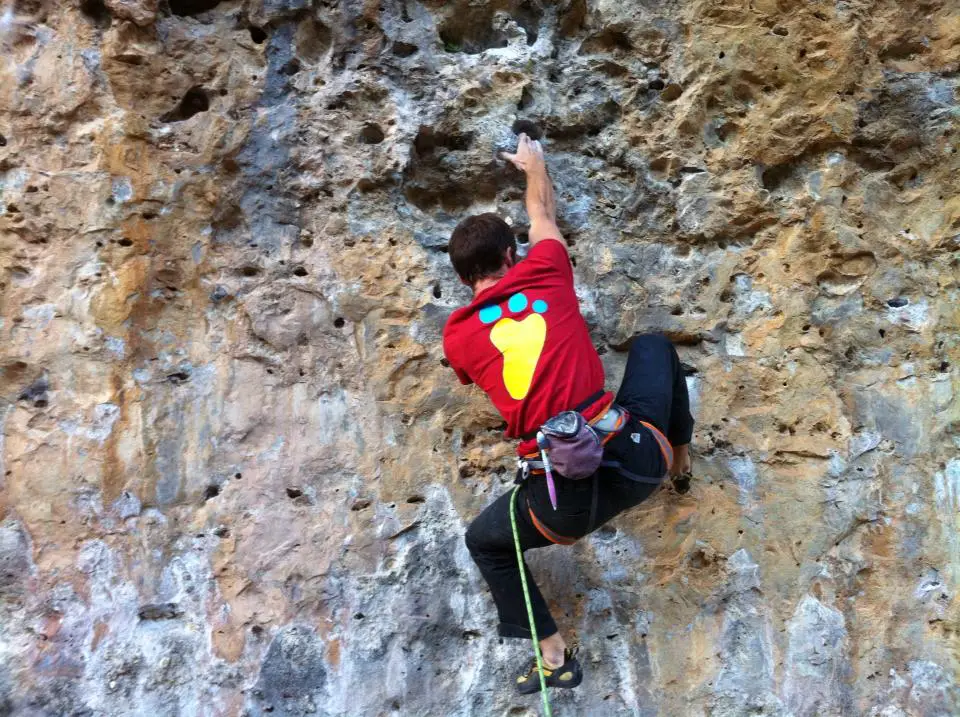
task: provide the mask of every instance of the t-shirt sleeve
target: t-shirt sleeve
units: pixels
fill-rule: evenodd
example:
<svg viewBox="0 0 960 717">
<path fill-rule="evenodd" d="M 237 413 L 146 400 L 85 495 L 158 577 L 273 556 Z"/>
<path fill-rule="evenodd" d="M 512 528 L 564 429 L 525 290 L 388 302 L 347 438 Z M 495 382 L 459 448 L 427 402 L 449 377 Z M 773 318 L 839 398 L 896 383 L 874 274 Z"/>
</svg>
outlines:
<svg viewBox="0 0 960 717">
<path fill-rule="evenodd" d="M 535 245 L 524 260 L 530 270 L 541 272 L 547 271 L 558 273 L 572 286 L 574 279 L 570 259 L 561 240 L 550 238 L 544 238 Z"/>
<path fill-rule="evenodd" d="M 451 367 L 454 371 L 460 381 L 462 385 L 468 385 L 473 383 L 472 379 L 461 369 L 451 363 Z"/>
<path fill-rule="evenodd" d="M 473 384 L 473 381 L 467 373 L 460 367 L 456 361 L 451 341 L 447 333 L 449 326 L 444 330 L 443 343 L 443 347 L 445 358 L 461 383 L 465 385 Z"/>
</svg>

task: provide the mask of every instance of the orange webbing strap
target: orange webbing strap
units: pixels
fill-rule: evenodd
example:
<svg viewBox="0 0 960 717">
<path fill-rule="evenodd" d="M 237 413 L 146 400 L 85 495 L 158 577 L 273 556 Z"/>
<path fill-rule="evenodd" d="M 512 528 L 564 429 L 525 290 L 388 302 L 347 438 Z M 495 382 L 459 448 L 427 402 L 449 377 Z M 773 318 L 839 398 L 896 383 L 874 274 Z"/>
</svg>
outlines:
<svg viewBox="0 0 960 717">
<path fill-rule="evenodd" d="M 527 507 L 532 523 L 541 535 L 551 542 L 560 545 L 572 545 L 576 542 L 577 538 L 571 538 L 559 535 L 550 529 L 539 520 L 536 516 L 529 504 L 529 500 L 527 500 Z"/>
<path fill-rule="evenodd" d="M 673 464 L 673 449 L 668 439 L 653 425 L 644 421 L 639 421 L 639 423 L 647 428 L 655 438 L 659 446 L 667 467 L 668 472 Z"/>
</svg>

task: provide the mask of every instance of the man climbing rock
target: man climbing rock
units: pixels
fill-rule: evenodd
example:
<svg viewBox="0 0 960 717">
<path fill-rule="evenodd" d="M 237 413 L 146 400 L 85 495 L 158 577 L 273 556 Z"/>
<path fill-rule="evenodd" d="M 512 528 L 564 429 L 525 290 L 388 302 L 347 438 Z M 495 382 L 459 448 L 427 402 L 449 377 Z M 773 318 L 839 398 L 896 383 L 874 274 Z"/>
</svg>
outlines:
<svg viewBox="0 0 960 717">
<path fill-rule="evenodd" d="M 468 217 L 455 228 L 449 243 L 449 258 L 462 281 L 473 289 L 473 301 L 452 314 L 444 330 L 444 352 L 461 382 L 478 384 L 488 395 L 507 423 L 506 435 L 519 441 L 518 489 L 497 499 L 472 522 L 466 533 L 466 545 L 490 589 L 498 611 L 501 637 L 532 638 L 511 523 L 511 504 L 515 502 L 515 520 L 521 551 L 555 544 L 569 545 L 650 496 L 667 473 L 678 475 L 690 470 L 688 448 L 693 428 L 686 385 L 675 349 L 664 336 L 638 336 L 632 343 L 623 381 L 616 396 L 604 391 L 604 370 L 579 309 L 569 257 L 556 223 L 554 194 L 540 143 L 520 134 L 516 153 L 502 155 L 527 175 L 526 206 L 530 221 L 528 256 L 519 262 L 512 228 L 493 213 Z M 535 628 L 543 656 L 545 685 L 574 688 L 583 678 L 574 650 L 569 649 L 525 563 Z M 525 694 L 541 690 L 536 660 L 516 678 L 518 690 Z"/>
</svg>

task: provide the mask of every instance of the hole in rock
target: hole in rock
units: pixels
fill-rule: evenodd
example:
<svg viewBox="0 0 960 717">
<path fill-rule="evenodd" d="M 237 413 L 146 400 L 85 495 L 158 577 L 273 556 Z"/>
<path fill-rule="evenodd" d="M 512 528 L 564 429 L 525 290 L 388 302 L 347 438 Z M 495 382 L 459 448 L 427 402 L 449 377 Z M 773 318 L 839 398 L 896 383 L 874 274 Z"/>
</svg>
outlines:
<svg viewBox="0 0 960 717">
<path fill-rule="evenodd" d="M 602 104 L 591 108 L 587 111 L 570 117 L 565 121 L 561 119 L 552 121 L 544 128 L 546 133 L 554 140 L 573 140 L 580 139 L 586 136 L 596 136 L 605 128 L 618 121 L 621 113 L 621 106 L 611 99 Z"/>
<path fill-rule="evenodd" d="M 241 479 L 242 479 L 242 473 L 238 472 L 236 474 L 235 472 L 234 478 L 238 480 Z"/>
<path fill-rule="evenodd" d="M 458 133 L 435 132 L 432 127 L 420 127 L 414 142 L 414 147 L 418 155 L 422 156 L 427 155 L 438 149 L 444 149 L 450 151 L 466 151 L 471 147 L 474 137 L 474 132 Z"/>
<path fill-rule="evenodd" d="M 633 49 L 633 44 L 628 34 L 621 30 L 614 28 L 608 28 L 593 36 L 584 42 L 581 48 L 581 53 L 605 53 L 628 52 Z"/>
<path fill-rule="evenodd" d="M 527 1 L 519 5 L 514 14 L 514 19 L 517 23 L 525 32 L 527 45 L 531 45 L 535 44 L 539 36 L 539 26 L 542 13 L 540 0 Z"/>
<path fill-rule="evenodd" d="M 516 136 L 523 133 L 533 140 L 540 140 L 544 134 L 536 123 L 530 120 L 522 119 L 517 119 L 512 125 L 511 129 Z"/>
<path fill-rule="evenodd" d="M 160 118 L 162 122 L 177 122 L 186 120 L 196 115 L 209 109 L 209 98 L 207 93 L 201 86 L 195 86 L 190 88 L 181 100 L 178 106 Z"/>
<path fill-rule="evenodd" d="M 950 363 L 946 361 L 942 361 L 939 367 L 939 372 L 944 373 L 948 371 L 950 367 Z"/>
<path fill-rule="evenodd" d="M 5 136 L 1 134 L 0 135 L 0 147 L 3 147 L 7 145 L 7 140 Z"/>
<path fill-rule="evenodd" d="M 432 293 L 434 297 L 438 299 L 442 297 L 442 290 L 440 286 L 441 285 L 435 285 L 433 288 Z"/>
<path fill-rule="evenodd" d="M 886 336 L 886 332 L 885 329 L 879 329 L 878 332 L 880 337 L 883 338 Z"/>
<path fill-rule="evenodd" d="M 718 56 L 719 59 L 724 59 L 725 57 L 725 52 L 721 51 Z"/>
<path fill-rule="evenodd" d="M 253 266 L 244 266 L 239 269 L 239 273 L 245 277 L 252 277 L 257 276 L 260 272 L 260 268 Z"/>
<path fill-rule="evenodd" d="M 366 144 L 379 144 L 385 139 L 385 135 L 381 128 L 378 125 L 371 123 L 365 125 L 360 134 L 362 142 Z"/>
<path fill-rule="evenodd" d="M 302 266 L 299 266 L 294 269 L 292 273 L 296 276 L 303 277 L 308 275 L 308 271 Z"/>
<path fill-rule="evenodd" d="M 365 616 L 362 612 L 358 612 L 354 615 L 354 619 L 358 620 L 362 620 L 366 617 Z"/>
<path fill-rule="evenodd" d="M 111 16 L 109 11 L 102 0 L 83 0 L 79 7 L 82 13 L 96 24 L 102 26 L 106 26 L 110 24 L 111 20 Z"/>
<path fill-rule="evenodd" d="M 781 26 L 773 28 L 773 34 L 784 37 L 789 35 L 789 30 Z"/>
<path fill-rule="evenodd" d="M 177 384 L 181 384 L 186 382 L 190 377 L 188 373 L 181 371 L 171 373 L 167 376 L 167 380 L 172 383 Z"/>
<path fill-rule="evenodd" d="M 897 297 L 887 300 L 886 304 L 893 308 L 900 308 L 905 306 L 909 304 L 909 300 L 903 297 Z"/>
<path fill-rule="evenodd" d="M 333 322 L 335 327 L 338 328 L 342 328 L 345 324 L 345 319 L 341 317 L 337 317 Z"/>
<path fill-rule="evenodd" d="M 782 164 L 770 167 L 764 170 L 761 176 L 761 181 L 765 189 L 771 192 L 777 190 L 792 174 L 795 168 L 789 163 Z"/>
<path fill-rule="evenodd" d="M 219 495 L 221 491 L 220 486 L 216 484 L 210 484 L 205 488 L 204 495 L 204 500 L 207 501 Z"/>
<path fill-rule="evenodd" d="M 456 53 L 479 54 L 490 48 L 502 48 L 508 45 L 507 37 L 500 31 L 493 27 L 489 9 L 481 7 L 477 12 L 458 13 L 448 19 L 439 32 L 439 36 L 445 51 L 449 53 Z"/>
<path fill-rule="evenodd" d="M 673 83 L 666 86 L 660 96 L 664 101 L 671 102 L 679 98 L 682 94 L 683 90 L 678 84 Z"/>
<path fill-rule="evenodd" d="M 252 41 L 257 44 L 261 44 L 266 41 L 268 35 L 264 29 L 256 26 L 251 26 L 249 29 L 250 36 Z"/>
<path fill-rule="evenodd" d="M 445 358 L 441 358 L 440 362 L 443 367 L 448 368 L 449 368 L 450 364 L 448 360 Z"/>
<path fill-rule="evenodd" d="M 400 41 L 393 42 L 392 49 L 393 54 L 398 57 L 405 58 L 411 56 L 419 51 L 419 47 L 416 45 Z"/>
<path fill-rule="evenodd" d="M 882 61 L 907 59 L 915 55 L 923 54 L 929 51 L 929 47 L 919 40 L 912 41 L 906 40 L 901 40 L 890 45 L 879 52 L 879 59 Z"/>
<path fill-rule="evenodd" d="M 169 0 L 170 11 L 175 15 L 182 16 L 193 16 L 211 10 L 219 4 L 221 0 Z"/>
<path fill-rule="evenodd" d="M 301 497 L 303 495 L 303 491 L 301 489 L 293 487 L 286 488 L 286 493 L 289 498 L 294 499 Z"/>
<path fill-rule="evenodd" d="M 131 239 L 127 238 L 122 238 L 124 239 L 119 240 L 118 244 L 123 247 L 128 247 L 133 245 L 133 241 Z"/>
<path fill-rule="evenodd" d="M 517 109 L 521 111 L 525 111 L 534 104 L 534 96 L 529 86 L 524 86 L 521 93 L 521 97 L 517 105 Z"/>
<path fill-rule="evenodd" d="M 301 68 L 300 62 L 295 57 L 283 65 L 279 72 L 282 74 L 288 76 L 293 76 L 299 72 Z"/>
<path fill-rule="evenodd" d="M 665 83 L 660 79 L 655 79 L 648 84 L 648 88 L 651 90 L 660 91 L 664 89 Z"/>
<path fill-rule="evenodd" d="M 420 495 L 414 495 L 407 498 L 407 504 L 421 504 L 425 502 L 425 497 Z"/>
</svg>

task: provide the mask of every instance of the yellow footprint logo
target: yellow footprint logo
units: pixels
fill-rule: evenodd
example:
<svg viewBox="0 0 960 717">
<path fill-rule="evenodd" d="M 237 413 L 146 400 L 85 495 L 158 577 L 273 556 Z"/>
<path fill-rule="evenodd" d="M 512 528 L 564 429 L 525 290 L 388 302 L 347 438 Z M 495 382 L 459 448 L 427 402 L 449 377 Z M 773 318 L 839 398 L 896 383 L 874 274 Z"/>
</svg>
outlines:
<svg viewBox="0 0 960 717">
<path fill-rule="evenodd" d="M 547 310 L 546 301 L 535 300 L 532 305 L 533 313 L 519 321 L 503 316 L 502 307 L 498 305 L 488 306 L 480 310 L 479 317 L 483 324 L 494 324 L 490 334 L 491 342 L 504 357 L 503 378 L 505 387 L 512 398 L 518 400 L 525 398 L 530 388 L 537 365 L 545 343 L 547 326 L 542 314 Z M 520 313 L 528 306 L 527 297 L 522 293 L 516 293 L 507 301 L 507 308 L 513 313 Z"/>
</svg>

